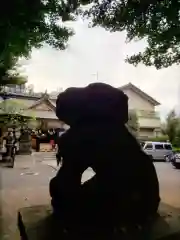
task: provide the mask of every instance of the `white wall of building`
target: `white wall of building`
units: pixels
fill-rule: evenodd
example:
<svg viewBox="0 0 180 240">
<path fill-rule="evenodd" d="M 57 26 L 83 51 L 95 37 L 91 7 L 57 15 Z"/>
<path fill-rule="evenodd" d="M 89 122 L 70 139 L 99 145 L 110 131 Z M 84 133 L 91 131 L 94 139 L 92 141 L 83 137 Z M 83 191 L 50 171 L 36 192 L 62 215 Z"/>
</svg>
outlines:
<svg viewBox="0 0 180 240">
<path fill-rule="evenodd" d="M 152 138 L 157 136 L 157 132 L 159 132 L 160 134 L 161 122 L 160 117 L 156 111 L 155 110 L 155 106 L 151 103 L 136 93 L 131 90 L 132 89 L 126 89 L 128 90 L 124 90 L 124 92 L 129 98 L 129 109 L 131 110 L 135 110 L 138 116 L 139 126 L 140 130 L 139 131 L 139 136 L 143 138 Z"/>
<path fill-rule="evenodd" d="M 143 110 L 154 111 L 155 109 L 153 105 L 151 103 L 144 99 L 136 93 L 130 89 L 129 90 L 125 90 L 123 91 L 129 98 L 128 105 L 129 103 L 129 109 Z"/>
<path fill-rule="evenodd" d="M 161 123 L 160 119 L 154 118 L 155 119 L 151 118 L 147 118 L 139 117 L 139 123 L 141 128 L 159 128 L 161 127 Z"/>
</svg>

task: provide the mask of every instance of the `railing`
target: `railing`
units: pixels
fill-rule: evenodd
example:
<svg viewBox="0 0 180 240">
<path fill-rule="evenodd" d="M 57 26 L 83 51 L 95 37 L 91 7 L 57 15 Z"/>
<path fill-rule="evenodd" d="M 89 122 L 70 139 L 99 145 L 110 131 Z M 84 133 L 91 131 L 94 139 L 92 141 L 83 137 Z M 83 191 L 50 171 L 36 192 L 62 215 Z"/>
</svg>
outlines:
<svg viewBox="0 0 180 240">
<path fill-rule="evenodd" d="M 40 92 L 42 93 L 34 92 L 27 92 L 24 90 L 18 90 L 10 89 L 6 89 L 6 91 L 4 90 L 3 92 L 3 89 L 0 93 L 1 96 L 4 92 L 6 95 L 11 94 L 15 94 L 19 95 L 18 94 L 23 96 L 30 97 L 36 97 L 40 98 L 42 97 L 44 93 Z M 59 93 L 55 94 L 57 95 L 53 94 L 50 93 L 49 95 L 50 99 L 56 99 Z"/>
<path fill-rule="evenodd" d="M 159 113 L 154 111 L 140 110 L 138 112 L 137 110 L 137 115 L 138 117 L 151 118 L 155 118 L 159 119 Z"/>
<path fill-rule="evenodd" d="M 25 96 L 29 97 L 28 96 L 38 97 L 42 97 L 43 93 L 35 93 L 33 92 L 31 93 L 23 91 L 18 91 L 9 90 L 5 91 L 2 91 L 1 90 L 0 95 L 4 94 L 8 95 L 9 94 L 17 94 Z"/>
</svg>

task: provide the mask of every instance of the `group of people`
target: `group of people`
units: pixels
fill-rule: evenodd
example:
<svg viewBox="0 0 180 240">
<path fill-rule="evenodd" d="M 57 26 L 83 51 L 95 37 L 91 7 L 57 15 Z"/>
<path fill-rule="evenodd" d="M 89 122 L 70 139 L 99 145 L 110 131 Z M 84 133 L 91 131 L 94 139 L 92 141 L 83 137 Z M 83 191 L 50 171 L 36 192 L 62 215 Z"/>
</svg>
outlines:
<svg viewBox="0 0 180 240">
<path fill-rule="evenodd" d="M 36 150 L 39 151 L 40 149 L 40 143 L 44 141 L 49 143 L 51 145 L 51 149 L 53 150 L 57 150 L 56 149 L 58 138 L 61 135 L 59 134 L 65 130 L 63 129 L 49 129 L 48 131 L 44 132 L 39 129 L 37 130 L 26 129 L 28 130 L 28 134 L 33 138 L 36 139 Z M 22 136 L 22 133 L 23 129 L 21 129 L 19 134 L 16 133 L 16 129 L 12 129 L 14 130 L 10 130 L 3 136 L 2 141 L 2 148 L 4 149 L 8 147 L 6 146 L 14 145 L 18 151 L 18 146 Z"/>
<path fill-rule="evenodd" d="M 50 129 L 46 131 L 43 131 L 39 129 L 37 130 L 32 130 L 31 137 L 32 135 L 32 138 L 36 139 L 36 151 L 39 151 L 40 149 L 40 143 L 41 143 L 45 142 L 50 144 L 51 146 L 52 151 L 56 150 L 57 142 L 60 134 L 58 134 L 64 131 L 64 129 Z"/>
<path fill-rule="evenodd" d="M 95 239 L 98 235 L 98 239 L 112 239 L 112 235 L 119 229 L 130 229 L 131 234 L 137 230 L 142 233 L 146 226 L 151 224 L 156 217 L 158 208 L 160 202 L 159 189 L 159 184 L 155 168 L 151 160 L 142 150 L 139 143 L 126 127 L 128 119 L 128 97 L 120 90 L 108 85 L 101 83 L 93 83 L 84 88 L 70 88 L 59 95 L 56 104 L 56 116 L 71 127 L 58 139 L 59 150 L 59 156 L 62 160 L 62 165 L 57 174 L 50 182 L 50 192 L 54 218 L 58 224 L 58 229 L 65 229 L 67 233 L 71 233 L 74 239 L 77 233 L 79 239 Z M 81 182 L 82 174 L 88 167 L 92 168 L 95 174 L 92 178 L 82 184 Z"/>
</svg>

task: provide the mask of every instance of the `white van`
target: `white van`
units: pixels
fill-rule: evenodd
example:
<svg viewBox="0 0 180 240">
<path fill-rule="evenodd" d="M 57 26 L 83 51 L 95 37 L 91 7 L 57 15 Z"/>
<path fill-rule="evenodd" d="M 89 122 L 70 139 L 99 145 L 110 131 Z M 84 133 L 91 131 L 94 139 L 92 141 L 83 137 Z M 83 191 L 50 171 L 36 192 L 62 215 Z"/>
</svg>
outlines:
<svg viewBox="0 0 180 240">
<path fill-rule="evenodd" d="M 142 143 L 142 147 L 145 153 L 150 156 L 153 160 L 166 160 L 165 156 L 173 154 L 172 147 L 172 145 L 170 143 L 166 142 L 147 142 L 149 141 Z"/>
</svg>

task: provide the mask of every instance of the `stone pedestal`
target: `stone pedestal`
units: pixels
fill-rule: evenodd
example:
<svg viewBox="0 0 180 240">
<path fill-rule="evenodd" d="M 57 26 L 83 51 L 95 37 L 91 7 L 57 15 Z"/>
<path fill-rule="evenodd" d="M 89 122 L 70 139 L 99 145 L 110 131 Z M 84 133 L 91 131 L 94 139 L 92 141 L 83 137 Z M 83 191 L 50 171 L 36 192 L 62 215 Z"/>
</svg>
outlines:
<svg viewBox="0 0 180 240">
<path fill-rule="evenodd" d="M 31 140 L 20 140 L 19 145 L 19 154 L 24 155 L 22 154 L 27 155 L 28 155 L 32 153 L 32 145 L 31 147 L 32 143 L 31 145 Z"/>
<path fill-rule="evenodd" d="M 52 210 L 50 205 L 45 205 L 43 206 L 36 206 L 24 208 L 19 210 L 18 215 L 18 224 L 20 232 L 21 238 L 23 240 L 51 240 L 62 239 L 62 236 L 59 236 L 60 232 L 58 226 L 56 228 L 56 224 L 54 224 L 52 216 Z M 160 216 L 154 224 L 152 231 L 148 235 L 144 240 L 176 240 L 180 239 L 180 211 L 172 207 L 165 204 L 161 204 L 159 210 Z"/>
<path fill-rule="evenodd" d="M 32 153 L 32 146 L 31 137 L 29 133 L 27 132 L 29 131 L 22 131 L 20 136 L 19 145 L 19 154 L 23 155 L 21 154 L 23 154 L 27 155 Z"/>
</svg>

